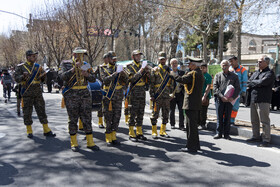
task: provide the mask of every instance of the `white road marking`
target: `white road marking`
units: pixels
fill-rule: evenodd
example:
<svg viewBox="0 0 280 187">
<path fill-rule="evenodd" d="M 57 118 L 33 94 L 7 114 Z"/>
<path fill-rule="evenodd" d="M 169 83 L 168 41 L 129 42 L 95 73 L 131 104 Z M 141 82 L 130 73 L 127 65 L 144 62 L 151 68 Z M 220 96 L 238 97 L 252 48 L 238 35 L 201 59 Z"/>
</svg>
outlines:
<svg viewBox="0 0 280 187">
<path fill-rule="evenodd" d="M 6 136 L 6 134 L 4 133 L 0 133 L 0 139 Z"/>
</svg>

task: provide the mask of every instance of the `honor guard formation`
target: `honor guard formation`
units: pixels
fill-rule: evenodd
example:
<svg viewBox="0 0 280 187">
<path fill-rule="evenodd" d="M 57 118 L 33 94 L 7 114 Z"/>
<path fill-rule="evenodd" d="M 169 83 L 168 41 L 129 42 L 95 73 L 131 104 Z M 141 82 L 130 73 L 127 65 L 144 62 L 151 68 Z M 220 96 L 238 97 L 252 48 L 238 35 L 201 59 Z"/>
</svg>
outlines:
<svg viewBox="0 0 280 187">
<path fill-rule="evenodd" d="M 237 57 L 233 56 L 221 62 L 222 72 L 217 73 L 212 82 L 212 76 L 207 73 L 207 64 L 201 59 L 188 56 L 188 70 L 178 69 L 178 61 L 175 57 L 170 60 L 170 66 L 166 65 L 168 61 L 166 53 L 162 51 L 158 53 L 158 65 L 152 68 L 146 60 L 142 60 L 144 55 L 140 50 L 134 50 L 131 54 L 132 61 L 125 66 L 117 65 L 117 54 L 112 50 L 103 55 L 104 63 L 93 69 L 90 64 L 86 62 L 87 50 L 77 46 L 73 51 L 71 60 L 63 61 L 57 76 L 61 82 L 58 87 L 62 90 L 61 108 L 66 108 L 68 116 L 68 128 L 71 150 L 75 152 L 79 151 L 79 144 L 77 140 L 78 130 L 84 131 L 88 149 L 98 152 L 99 148 L 94 142 L 94 134 L 92 126 L 92 111 L 97 111 L 98 127 L 104 130 L 104 140 L 108 146 L 118 146 L 122 143 L 118 139 L 118 130 L 122 113 L 122 106 L 124 106 L 125 123 L 128 127 L 128 139 L 133 142 L 144 141 L 148 140 L 143 131 L 143 120 L 145 112 L 146 94 L 150 93 L 150 108 L 152 112 L 150 119 L 152 129 L 150 133 L 153 139 L 164 138 L 169 139 L 166 129 L 170 118 L 170 128 L 175 130 L 175 109 L 178 105 L 179 119 L 178 128 L 187 132 L 187 142 L 185 147 L 180 150 L 195 153 L 200 149 L 199 135 L 198 130 L 206 128 L 207 112 L 210 98 L 214 95 L 217 117 L 217 133 L 213 139 L 224 138 L 230 140 L 230 126 L 234 124 L 239 107 L 240 100 L 246 100 L 246 105 L 251 107 L 251 116 L 253 131 L 253 137 L 247 140 L 251 142 L 261 142 L 260 146 L 268 147 L 271 139 L 269 114 L 270 102 L 276 96 L 269 94 L 275 83 L 275 75 L 269 68 L 269 60 L 268 56 L 263 56 L 258 60 L 259 68 L 248 80 L 247 70 L 238 63 Z M 40 64 L 36 63 L 38 53 L 28 49 L 26 53 L 26 62 L 20 64 L 15 68 L 15 72 L 11 75 L 7 68 L 2 70 L 1 81 L 6 104 L 10 100 L 11 90 L 16 91 L 17 101 L 17 112 L 20 117 L 20 104 L 22 107 L 24 123 L 28 138 L 33 138 L 32 119 L 33 105 L 43 129 L 43 135 L 49 137 L 57 136 L 49 127 L 45 107 L 45 103 L 42 93 L 41 82 L 45 81 L 47 71 Z M 260 120 L 263 126 L 263 135 L 260 134 Z M 158 119 L 161 112 L 161 120 Z M 213 91 L 210 90 L 213 84 Z M 47 89 L 51 91 L 51 86 Z M 17 85 L 13 86 L 16 81 Z"/>
</svg>

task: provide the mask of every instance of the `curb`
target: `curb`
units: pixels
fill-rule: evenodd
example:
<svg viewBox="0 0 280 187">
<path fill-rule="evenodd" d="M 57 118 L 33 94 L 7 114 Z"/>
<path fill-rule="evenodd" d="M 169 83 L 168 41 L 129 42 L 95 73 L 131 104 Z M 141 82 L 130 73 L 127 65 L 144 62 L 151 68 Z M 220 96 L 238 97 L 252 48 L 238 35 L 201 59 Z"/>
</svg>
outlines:
<svg viewBox="0 0 280 187">
<path fill-rule="evenodd" d="M 232 135 L 236 135 L 247 138 L 251 138 L 253 134 L 252 135 L 252 130 L 250 130 L 240 127 L 235 126 L 231 126 L 230 133 Z M 280 145 L 280 136 L 278 135 L 271 134 L 271 142 L 270 142 L 271 144 Z M 207 130 L 216 131 L 216 123 L 214 122 L 208 122 L 207 125 Z"/>
</svg>

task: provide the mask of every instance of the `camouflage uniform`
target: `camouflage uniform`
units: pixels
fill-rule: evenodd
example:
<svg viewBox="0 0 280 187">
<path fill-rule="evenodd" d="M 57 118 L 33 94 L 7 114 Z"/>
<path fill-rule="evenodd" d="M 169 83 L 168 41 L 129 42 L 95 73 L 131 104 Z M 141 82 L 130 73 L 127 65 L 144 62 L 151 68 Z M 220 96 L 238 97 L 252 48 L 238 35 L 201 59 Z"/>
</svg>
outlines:
<svg viewBox="0 0 280 187">
<path fill-rule="evenodd" d="M 29 138 L 33 138 L 31 125 L 33 124 L 32 118 L 33 106 L 35 107 L 35 110 L 39 119 L 40 123 L 43 124 L 44 134 L 46 136 L 52 135 L 56 136 L 51 131 L 48 126 L 48 122 L 46 113 L 45 108 L 45 102 L 42 94 L 42 90 L 40 84 L 40 83 L 44 81 L 45 77 L 44 74 L 44 70 L 40 67 L 36 76 L 28 89 L 27 89 L 22 97 L 23 101 L 23 112 L 24 124 L 26 125 L 27 129 L 27 133 Z M 22 87 L 25 87 L 26 81 L 27 79 L 24 78 L 24 72 L 28 73 L 30 77 L 33 67 L 34 64 L 30 62 L 26 62 L 24 63 L 20 64 L 16 67 L 14 77 L 16 82 L 22 85 Z"/>
<path fill-rule="evenodd" d="M 74 136 L 77 132 L 78 128 L 77 123 L 79 118 L 81 119 L 83 126 L 83 128 L 86 134 L 92 134 L 92 126 L 91 122 L 92 116 L 92 98 L 88 89 L 87 88 L 88 82 L 95 82 L 95 76 L 92 70 L 93 69 L 91 69 L 88 77 L 85 77 L 81 76 L 81 85 L 75 85 L 64 94 L 64 98 L 67 111 L 69 118 L 69 134 Z M 74 67 L 74 63 L 68 62 L 70 61 L 66 61 L 61 64 L 61 70 L 60 75 L 64 82 L 64 85 L 68 85 L 67 84 L 71 78 L 75 73 L 72 72 L 72 68 Z"/>
<path fill-rule="evenodd" d="M 144 70 L 142 74 L 139 70 L 140 70 L 142 66 L 142 63 L 140 62 L 137 64 L 134 60 L 133 63 L 127 65 L 127 71 L 129 74 L 129 80 L 130 84 L 134 83 L 142 76 L 142 77 L 130 92 L 129 95 L 129 108 L 130 113 L 129 122 L 130 132 L 130 136 L 134 136 L 134 132 L 132 132 L 133 128 L 136 123 L 136 134 L 138 138 L 144 137 L 143 136 L 142 127 L 143 123 L 143 119 L 145 106 L 146 91 L 145 88 L 146 82 L 149 82 L 149 78 L 148 74 L 142 75 L 144 73 Z"/>
<path fill-rule="evenodd" d="M 174 82 L 170 79 L 162 93 L 153 104 L 153 109 L 151 118 L 152 128 L 152 132 L 153 138 L 157 138 L 157 128 L 156 126 L 159 115 L 160 109 L 162 110 L 162 123 L 160 131 L 160 135 L 168 137 L 168 136 L 165 131 L 168 121 L 170 106 L 170 95 L 172 92 L 173 88 L 172 84 Z M 154 96 L 162 81 L 166 73 L 166 69 L 169 68 L 165 65 L 162 67 L 158 67 L 152 71 L 151 75 L 150 86 L 150 94 L 151 98 L 154 97 Z"/>
<path fill-rule="evenodd" d="M 116 132 L 118 129 L 119 122 L 121 117 L 121 113 L 123 94 L 123 89 L 122 87 L 127 84 L 128 80 L 128 77 L 124 74 L 120 74 L 119 80 L 116 86 L 116 88 L 113 96 L 111 100 L 111 102 L 108 98 L 104 97 L 103 100 L 103 112 L 105 120 L 106 126 L 105 136 L 106 138 L 106 142 L 109 143 L 116 141 Z M 100 71 L 101 78 L 103 81 L 103 88 L 106 92 L 107 91 L 112 81 L 116 78 L 117 74 L 113 74 L 116 70 L 116 66 L 113 66 L 109 64 L 108 64 L 104 66 L 101 66 Z"/>
<path fill-rule="evenodd" d="M 102 106 L 101 109 L 97 112 L 97 116 L 99 119 L 99 123 L 98 121 L 99 128 L 104 128 L 103 123 L 103 115 Z M 102 65 L 98 66 L 95 72 L 95 73 L 97 77 L 102 83 L 103 86 L 103 82 L 101 76 L 101 70 L 100 70 L 102 66 L 106 66 L 106 65 L 104 62 Z"/>
</svg>

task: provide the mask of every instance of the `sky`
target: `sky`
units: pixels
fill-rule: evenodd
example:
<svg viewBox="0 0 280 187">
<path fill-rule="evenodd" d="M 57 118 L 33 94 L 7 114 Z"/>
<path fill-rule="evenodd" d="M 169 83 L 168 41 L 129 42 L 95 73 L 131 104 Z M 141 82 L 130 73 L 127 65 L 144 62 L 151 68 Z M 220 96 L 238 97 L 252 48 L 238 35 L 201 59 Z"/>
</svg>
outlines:
<svg viewBox="0 0 280 187">
<path fill-rule="evenodd" d="M 24 17 L 29 18 L 29 13 L 34 11 L 37 7 L 42 7 L 45 5 L 45 1 L 50 1 L 48 0 L 0 0 L 0 10 L 11 12 L 18 14 Z M 20 17 L 5 13 L 0 12 L 0 34 L 3 33 L 5 34 L 10 32 L 12 30 L 16 30 L 14 29 L 21 30 L 26 30 L 26 25 L 28 20 L 24 19 Z"/>
<path fill-rule="evenodd" d="M 265 35 L 272 35 L 276 32 L 280 35 L 280 15 L 270 14 L 262 14 L 258 19 L 254 19 L 254 17 L 250 15 L 246 17 L 245 16 L 242 32 Z M 32 12 L 40 7 L 44 7 L 45 3 L 50 1 L 52 2 L 56 0 L 0 0 L 0 10 L 12 12 L 20 15 L 24 17 L 29 18 L 29 13 Z M 26 25 L 28 20 L 20 18 L 20 17 L 0 12 L 0 34 L 4 33 L 5 34 L 10 33 L 11 30 L 26 30 Z M 266 12 L 272 13 L 277 11 L 272 7 Z"/>
</svg>

